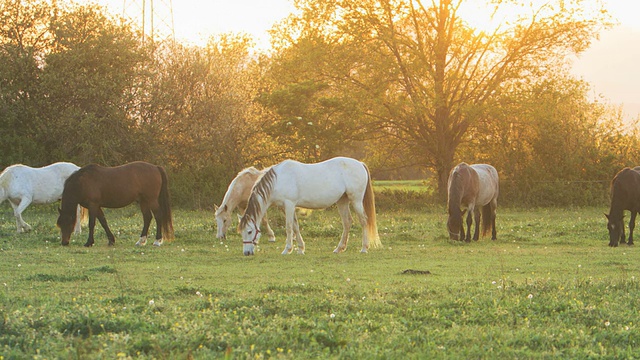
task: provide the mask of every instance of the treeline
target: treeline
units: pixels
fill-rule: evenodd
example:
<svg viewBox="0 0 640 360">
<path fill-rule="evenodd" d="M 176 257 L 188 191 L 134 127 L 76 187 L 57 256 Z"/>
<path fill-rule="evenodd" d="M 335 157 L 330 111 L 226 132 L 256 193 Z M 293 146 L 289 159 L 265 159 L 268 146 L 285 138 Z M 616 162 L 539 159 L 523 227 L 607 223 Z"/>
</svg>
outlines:
<svg viewBox="0 0 640 360">
<path fill-rule="evenodd" d="M 229 181 L 245 166 L 265 167 L 288 157 L 313 163 L 337 155 L 353 156 L 367 162 L 376 179 L 424 176 L 443 192 L 449 169 L 459 161 L 492 163 L 504 179 L 505 201 L 536 203 L 536 199 L 569 199 L 570 187 L 549 185 L 608 180 L 623 166 L 636 165 L 639 153 L 637 126 L 623 122 L 621 110 L 590 100 L 589 85 L 569 75 L 566 59 L 584 50 L 607 22 L 606 11 L 585 12 L 584 2 L 547 4 L 510 25 L 490 33 L 473 30 L 457 13 L 460 1 L 446 0 L 427 2 L 348 0 L 299 0 L 299 12 L 273 28 L 273 46 L 268 53 L 256 52 L 249 37 L 231 34 L 210 38 L 206 46 L 187 45 L 168 41 L 141 41 L 141 35 L 129 24 L 95 5 L 78 5 L 40 0 L 0 0 L 0 168 L 17 162 L 37 167 L 58 161 L 115 165 L 138 159 L 164 165 L 170 173 L 174 202 L 179 206 L 209 208 L 221 200 Z M 507 3 L 498 2 L 496 12 Z"/>
</svg>

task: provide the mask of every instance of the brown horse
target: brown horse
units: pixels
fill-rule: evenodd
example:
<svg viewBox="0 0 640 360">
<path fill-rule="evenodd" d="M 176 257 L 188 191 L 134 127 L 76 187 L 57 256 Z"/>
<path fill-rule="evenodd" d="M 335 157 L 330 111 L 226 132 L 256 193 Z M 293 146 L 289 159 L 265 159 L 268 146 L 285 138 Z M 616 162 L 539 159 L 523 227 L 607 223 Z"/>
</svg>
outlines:
<svg viewBox="0 0 640 360">
<path fill-rule="evenodd" d="M 616 174 L 611 183 L 611 202 L 609 214 L 605 214 L 608 221 L 607 226 L 610 238 L 609 246 L 617 247 L 619 243 L 625 243 L 624 220 L 624 210 L 630 211 L 631 215 L 629 222 L 629 237 L 627 243 L 629 245 L 633 245 L 633 233 L 635 225 L 636 214 L 640 211 L 640 167 L 634 168 L 625 168 Z"/>
<path fill-rule="evenodd" d="M 60 209 L 57 224 L 61 231 L 62 245 L 68 245 L 76 214 L 75 210 L 78 204 L 89 210 L 89 236 L 85 246 L 90 248 L 94 243 L 94 232 L 95 222 L 97 218 L 107 234 L 109 245 L 115 245 L 115 237 L 108 227 L 102 208 L 122 208 L 137 200 L 143 214 L 144 224 L 140 238 L 136 245 L 145 245 L 148 231 L 152 217 L 155 217 L 157 226 L 155 246 L 162 245 L 163 236 L 168 239 L 172 238 L 173 234 L 172 216 L 171 212 L 167 176 L 165 171 L 162 167 L 143 162 L 133 162 L 121 166 L 113 167 L 103 167 L 95 164 L 87 165 L 71 175 L 66 181 L 62 195 L 62 205 Z"/>
<path fill-rule="evenodd" d="M 451 170 L 448 181 L 448 219 L 447 223 L 450 239 L 470 241 L 471 235 L 472 213 L 475 218 L 475 231 L 473 239 L 478 240 L 479 234 L 480 209 L 482 209 L 483 235 L 492 227 L 492 240 L 496 240 L 496 229 L 495 225 L 497 201 L 499 190 L 499 180 L 497 171 L 492 165 L 480 164 L 469 165 L 465 163 L 460 163 Z M 468 211 L 467 222 L 467 232 L 465 236 L 462 220 L 465 211 Z"/>
</svg>

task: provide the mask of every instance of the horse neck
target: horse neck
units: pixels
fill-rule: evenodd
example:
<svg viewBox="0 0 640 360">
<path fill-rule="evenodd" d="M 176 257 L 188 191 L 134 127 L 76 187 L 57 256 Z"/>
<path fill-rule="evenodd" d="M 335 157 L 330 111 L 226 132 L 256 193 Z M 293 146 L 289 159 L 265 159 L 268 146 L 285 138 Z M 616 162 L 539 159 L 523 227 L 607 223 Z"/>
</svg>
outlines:
<svg viewBox="0 0 640 360">
<path fill-rule="evenodd" d="M 233 180 L 224 196 L 222 203 L 219 207 L 224 207 L 226 204 L 227 211 L 231 212 L 241 203 L 248 200 L 251 190 L 257 176 L 253 176 L 249 173 L 246 173 L 239 176 Z"/>
<path fill-rule="evenodd" d="M 79 205 L 79 200 L 77 195 L 73 193 L 70 192 L 66 189 L 64 189 L 68 191 L 64 191 L 63 192 L 61 200 L 61 212 L 66 213 L 76 213 L 77 206 Z"/>
<path fill-rule="evenodd" d="M 624 203 L 627 201 L 624 199 L 624 195 L 627 195 L 619 192 L 618 193 L 614 192 L 612 198 L 611 204 L 609 212 L 609 217 L 613 220 L 617 220 L 623 218 L 623 213 L 625 209 Z"/>
<path fill-rule="evenodd" d="M 448 211 L 450 215 L 456 216 L 461 214 L 460 206 L 462 198 L 463 193 L 461 187 L 459 174 L 453 174 L 453 178 L 448 188 Z"/>
</svg>

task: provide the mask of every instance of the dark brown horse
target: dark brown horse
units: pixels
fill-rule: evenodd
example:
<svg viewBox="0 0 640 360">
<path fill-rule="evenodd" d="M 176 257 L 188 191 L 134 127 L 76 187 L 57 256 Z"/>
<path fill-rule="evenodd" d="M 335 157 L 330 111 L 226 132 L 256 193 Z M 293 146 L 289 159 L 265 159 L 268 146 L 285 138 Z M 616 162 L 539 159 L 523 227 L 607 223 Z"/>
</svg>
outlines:
<svg viewBox="0 0 640 360">
<path fill-rule="evenodd" d="M 167 176 L 165 171 L 162 167 L 143 162 L 133 162 L 121 166 L 113 167 L 103 167 L 95 164 L 87 165 L 71 175 L 65 182 L 57 224 L 61 231 L 62 245 L 68 245 L 71 233 L 76 216 L 76 208 L 78 204 L 89 210 L 89 236 L 85 246 L 90 248 L 94 243 L 94 232 L 95 222 L 97 218 L 107 234 L 109 245 L 115 245 L 115 238 L 108 226 L 102 208 L 122 208 L 137 200 L 143 214 L 144 223 L 140 239 L 135 245 L 145 245 L 151 218 L 155 216 L 157 228 L 155 246 L 162 245 L 163 236 L 168 239 L 172 238 L 173 234 L 172 216 L 171 212 Z"/>
<path fill-rule="evenodd" d="M 611 183 L 611 204 L 609 214 L 605 214 L 608 221 L 607 226 L 610 238 L 609 246 L 617 247 L 619 243 L 625 243 L 624 222 L 624 211 L 628 210 L 631 214 L 629 222 L 629 232 L 628 245 L 633 245 L 633 233 L 637 213 L 640 212 L 640 166 L 633 168 L 625 168 L 618 172 Z"/>
<path fill-rule="evenodd" d="M 497 199 L 499 191 L 499 180 L 497 171 L 492 165 L 480 164 L 469 165 L 465 163 L 460 163 L 451 170 L 448 181 L 448 219 L 447 223 L 450 239 L 455 240 L 465 239 L 468 243 L 471 239 L 472 214 L 475 219 L 475 231 L 473 239 L 478 241 L 479 233 L 480 210 L 482 209 L 483 235 L 491 228 L 492 232 L 492 240 L 497 240 L 495 223 L 496 217 Z M 462 221 L 465 211 L 468 211 L 467 220 L 467 231 L 466 238 Z"/>
</svg>

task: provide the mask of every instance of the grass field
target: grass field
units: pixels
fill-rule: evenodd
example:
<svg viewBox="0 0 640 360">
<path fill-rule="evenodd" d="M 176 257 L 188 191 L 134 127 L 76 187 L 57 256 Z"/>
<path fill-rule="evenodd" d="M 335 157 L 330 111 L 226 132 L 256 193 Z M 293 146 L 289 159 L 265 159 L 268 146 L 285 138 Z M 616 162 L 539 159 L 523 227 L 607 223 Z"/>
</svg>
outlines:
<svg viewBox="0 0 640 360">
<path fill-rule="evenodd" d="M 378 222 L 383 248 L 360 254 L 360 227 L 354 226 L 349 248 L 341 255 L 332 254 L 342 231 L 337 210 L 314 211 L 299 218 L 306 245 L 306 255 L 279 255 L 283 248 L 283 219 L 277 210 L 270 213 L 277 243 L 262 242 L 255 257 L 243 257 L 240 236 L 231 232 L 226 241 L 215 240 L 213 216 L 211 212 L 175 210 L 176 240 L 161 247 L 134 247 L 141 227 L 141 216 L 135 207 L 105 211 L 116 238 L 116 247 L 107 247 L 103 230 L 98 228 L 95 247 L 85 249 L 86 231 L 67 247 L 60 247 L 54 206 L 31 207 L 23 214 L 34 230 L 27 234 L 17 234 L 9 205 L 0 206 L 0 352 L 2 359 L 113 359 L 122 358 L 189 359 L 229 358 L 238 359 L 291 358 L 391 359 L 458 358 L 640 358 L 640 319 L 636 310 L 640 305 L 640 254 L 636 247 L 609 248 L 602 208 L 548 209 L 498 209 L 498 242 L 485 238 L 469 244 L 449 241 L 446 236 L 444 207 L 407 211 L 378 212 Z"/>
</svg>

